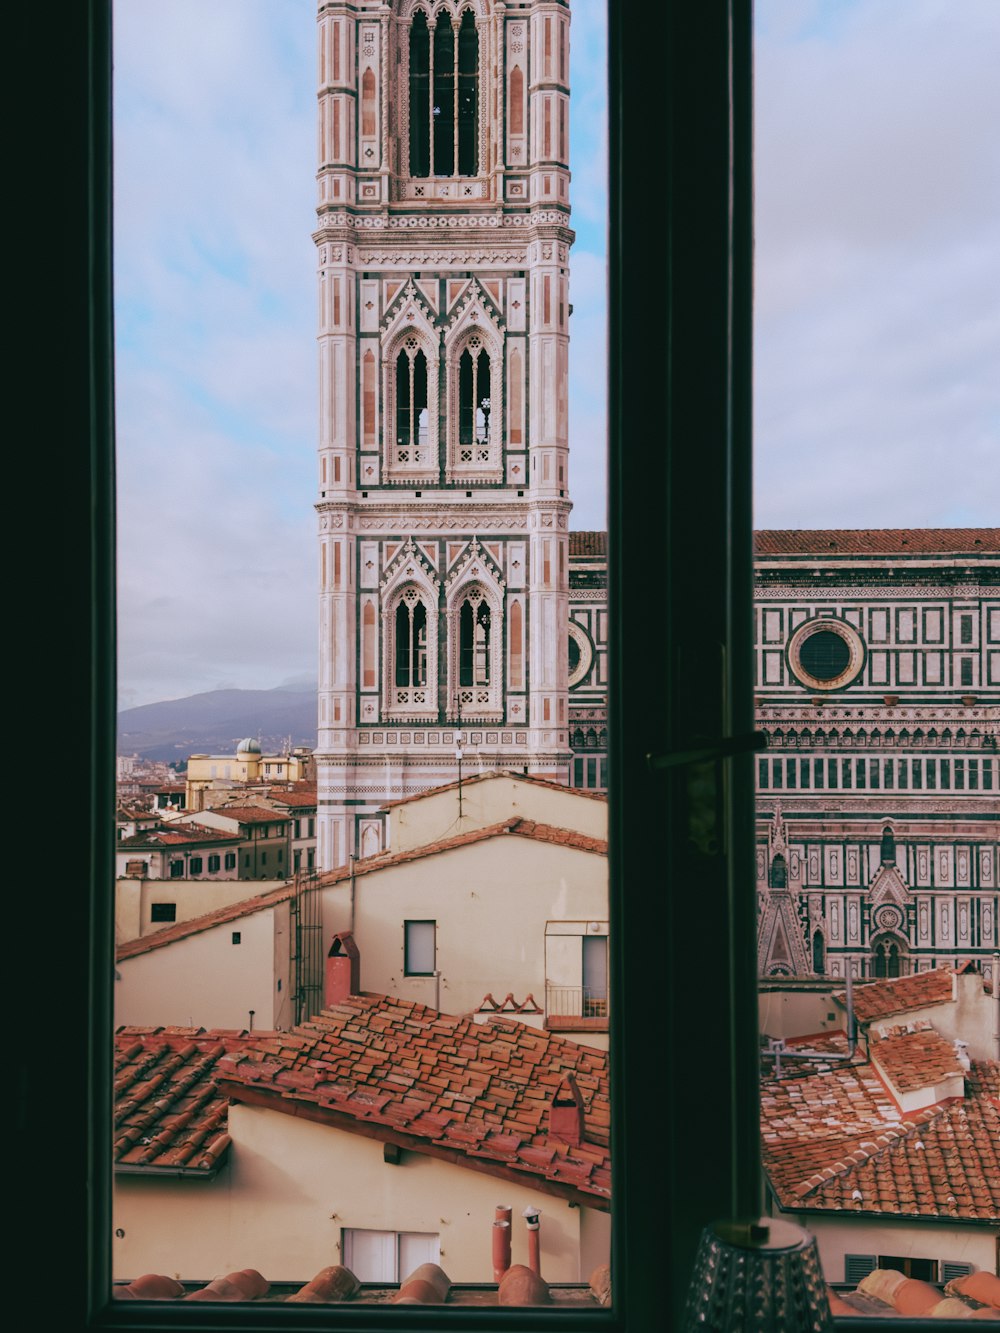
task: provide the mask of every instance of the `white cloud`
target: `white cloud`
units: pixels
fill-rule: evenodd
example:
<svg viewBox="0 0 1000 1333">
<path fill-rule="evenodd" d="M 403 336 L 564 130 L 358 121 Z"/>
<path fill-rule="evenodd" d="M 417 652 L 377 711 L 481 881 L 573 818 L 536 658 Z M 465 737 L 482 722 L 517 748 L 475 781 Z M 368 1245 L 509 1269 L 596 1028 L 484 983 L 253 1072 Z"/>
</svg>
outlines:
<svg viewBox="0 0 1000 1333">
<path fill-rule="evenodd" d="M 1000 164 L 995 127 L 1000 121 L 1000 95 L 994 69 L 1000 31 L 1000 5 L 966 0 L 960 5 L 931 0 L 868 0 L 831 10 L 809 4 L 761 4 L 758 8 L 756 163 L 757 247 L 755 361 L 756 520 L 761 527 L 995 525 L 998 520 L 997 452 L 1000 445 Z"/>
</svg>

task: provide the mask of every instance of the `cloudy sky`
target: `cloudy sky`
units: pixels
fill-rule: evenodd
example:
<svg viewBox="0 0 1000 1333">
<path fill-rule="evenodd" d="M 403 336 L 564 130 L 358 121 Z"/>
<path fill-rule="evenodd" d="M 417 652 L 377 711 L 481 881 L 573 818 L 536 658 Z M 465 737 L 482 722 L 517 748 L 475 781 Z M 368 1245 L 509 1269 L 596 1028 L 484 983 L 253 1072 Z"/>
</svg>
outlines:
<svg viewBox="0 0 1000 1333">
<path fill-rule="evenodd" d="M 315 146 L 314 0 L 116 0 L 116 268 L 121 708 L 225 686 L 265 688 L 316 672 L 314 515 L 316 425 L 314 196 Z M 1000 42 L 1000 2 L 979 0 L 757 0 L 756 523 L 768 527 L 997 525 L 1000 518 L 1000 95 L 995 68 Z M 604 248 L 606 189 L 604 0 L 574 0 L 572 48 L 573 222 L 571 360 L 571 481 L 576 528 L 604 525 Z"/>
</svg>

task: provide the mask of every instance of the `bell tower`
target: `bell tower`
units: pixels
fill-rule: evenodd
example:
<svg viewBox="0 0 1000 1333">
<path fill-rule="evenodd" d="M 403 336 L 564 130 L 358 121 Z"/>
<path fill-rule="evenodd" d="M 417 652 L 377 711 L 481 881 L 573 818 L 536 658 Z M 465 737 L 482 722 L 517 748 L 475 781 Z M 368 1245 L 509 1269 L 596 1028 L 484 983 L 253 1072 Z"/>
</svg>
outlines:
<svg viewBox="0 0 1000 1333">
<path fill-rule="evenodd" d="M 466 775 L 505 767 L 565 782 L 569 780 L 568 709 L 568 253 L 570 247 L 568 145 L 569 4 L 556 0 L 319 0 L 318 225 L 320 415 L 318 484 L 320 627 L 317 769 L 320 867 L 326 870 L 381 846 L 379 806 L 457 777 L 459 749 Z"/>
</svg>

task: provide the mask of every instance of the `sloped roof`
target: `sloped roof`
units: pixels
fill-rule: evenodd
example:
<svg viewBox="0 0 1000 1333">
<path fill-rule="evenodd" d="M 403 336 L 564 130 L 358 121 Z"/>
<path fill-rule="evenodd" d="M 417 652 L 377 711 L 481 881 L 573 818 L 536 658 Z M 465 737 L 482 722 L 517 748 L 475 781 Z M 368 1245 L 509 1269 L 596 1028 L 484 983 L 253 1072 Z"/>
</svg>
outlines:
<svg viewBox="0 0 1000 1333">
<path fill-rule="evenodd" d="M 495 824 L 437 840 L 398 852 L 382 852 L 355 862 L 354 867 L 342 866 L 318 876 L 319 887 L 327 886 L 350 879 L 352 873 L 356 876 L 400 865 L 504 835 L 513 835 L 538 842 L 564 846 L 597 855 L 607 856 L 607 840 L 516 816 L 512 816 Z"/>
<path fill-rule="evenodd" d="M 953 1001 L 953 974 L 951 969 L 942 967 L 893 979 L 879 980 L 853 987 L 853 1006 L 858 1022 L 867 1023 L 893 1015 L 928 1006 Z M 842 1005 L 846 1003 L 846 992 L 839 992 L 835 997 Z"/>
<path fill-rule="evenodd" d="M 894 1029 L 877 1041 L 872 1041 L 869 1051 L 872 1060 L 883 1071 L 896 1091 L 903 1093 L 932 1086 L 952 1076 L 961 1076 L 965 1070 L 959 1059 L 953 1042 L 947 1040 L 928 1025 L 916 1030 Z"/>
<path fill-rule="evenodd" d="M 114 1158 L 116 1170 L 212 1175 L 228 1153 L 227 1098 L 219 1092 L 214 1070 L 221 1057 L 247 1041 L 246 1033 L 188 1028 L 121 1027 L 114 1037 Z"/>
<path fill-rule="evenodd" d="M 608 802 L 606 793 L 580 788 L 574 788 L 558 782 L 535 775 L 527 774 L 512 770 L 502 769 L 492 772 L 483 773 L 462 779 L 461 787 L 465 788 L 498 779 L 506 779 L 564 793 L 578 798 Z M 385 803 L 379 809 L 386 810 L 409 804 L 450 791 L 457 790 L 460 784 L 457 780 L 421 790 Z"/>
<path fill-rule="evenodd" d="M 846 1064 L 784 1064 L 778 1079 L 769 1068 L 761 1076 L 761 1102 L 764 1165 L 781 1207 L 788 1209 L 849 1209 L 864 1213 L 1000 1220 L 1000 1063 L 976 1061 L 965 1075 L 965 1095 L 904 1114 L 871 1062 L 860 1056 Z M 846 1053 L 846 1038 L 840 1033 L 809 1044 L 837 1054 Z M 907 1053 L 899 1044 L 894 1053 L 896 1077 Z M 914 1074 L 924 1087 L 927 1078 Z"/>
<path fill-rule="evenodd" d="M 212 813 L 226 816 L 244 824 L 271 823 L 286 822 L 289 817 L 281 812 L 266 807 L 254 805 L 232 806 L 223 805 L 212 808 Z"/>
<path fill-rule="evenodd" d="M 147 830 L 119 840 L 115 845 L 118 850 L 176 847 L 219 842 L 232 843 L 238 841 L 237 835 L 221 830 L 193 823 Z"/>
<path fill-rule="evenodd" d="M 968 554 L 1000 553 L 1000 528 L 959 528 L 832 530 L 759 530 L 754 533 L 754 553 L 758 556 L 793 554 L 864 554 L 879 555 Z"/>
<path fill-rule="evenodd" d="M 292 898 L 298 890 L 294 881 L 289 881 L 276 888 L 253 897 L 219 907 L 198 917 L 166 926 L 162 929 L 119 945 L 116 950 L 116 961 L 122 961 L 163 947 L 181 939 L 203 932 L 219 925 L 230 923 L 270 908 Z"/>
<path fill-rule="evenodd" d="M 542 824 L 515 816 L 496 824 L 397 853 L 382 853 L 338 868 L 309 880 L 305 887 L 309 889 L 330 887 L 356 877 L 407 863 L 507 834 L 602 856 L 607 856 L 607 841 L 554 826 Z M 121 945 L 116 949 L 116 959 L 120 961 L 169 945 L 176 941 L 259 912 L 292 898 L 299 891 L 293 879 L 274 889 L 218 908 L 199 917 L 179 922 Z"/>
<path fill-rule="evenodd" d="M 336 1004 L 290 1032 L 262 1038 L 221 1060 L 217 1069 L 227 1092 L 236 1099 L 310 1118 L 524 1183 L 603 1210 L 610 1206 L 610 1182 L 608 1054 L 510 1019 L 492 1018 L 484 1022 L 443 1014 L 408 1000 L 365 993 Z M 585 1138 L 573 1146 L 549 1132 L 549 1108 L 554 1094 L 568 1073 L 574 1076 L 585 1106 Z"/>
</svg>

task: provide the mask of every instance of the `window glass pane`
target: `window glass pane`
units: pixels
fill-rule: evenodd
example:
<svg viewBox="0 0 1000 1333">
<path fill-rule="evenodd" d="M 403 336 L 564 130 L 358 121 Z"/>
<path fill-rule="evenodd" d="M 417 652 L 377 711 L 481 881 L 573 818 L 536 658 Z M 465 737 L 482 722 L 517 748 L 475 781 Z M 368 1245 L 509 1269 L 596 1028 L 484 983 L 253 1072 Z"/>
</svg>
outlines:
<svg viewBox="0 0 1000 1333">
<path fill-rule="evenodd" d="M 937 968 L 962 968 L 971 993 L 985 997 L 997 947 L 995 830 L 989 798 L 996 759 L 983 748 L 989 705 L 988 606 L 1000 556 L 994 498 L 982 495 L 983 441 L 996 453 L 1000 402 L 991 276 L 1000 270 L 1000 162 L 991 126 L 1000 116 L 1000 96 L 988 53 L 1000 37 L 1000 15 L 984 0 L 803 5 L 755 0 L 755 516 L 759 631 L 758 724 L 776 750 L 814 756 L 812 789 L 758 790 L 757 843 L 788 857 L 788 893 L 760 875 L 758 943 L 762 1025 L 773 1052 L 763 1059 L 765 1168 L 779 1205 L 815 1231 L 827 1279 L 852 1290 L 877 1268 L 940 1285 L 947 1263 L 968 1262 L 958 1241 L 893 1248 L 907 1204 L 891 1193 L 906 1173 L 930 1166 L 872 1134 L 864 1146 L 831 1128 L 830 1106 L 867 1104 L 863 1080 L 875 1073 L 877 1040 L 893 1041 L 873 1013 L 905 1025 L 912 1010 L 894 1003 L 914 980 L 933 987 Z M 957 1036 L 975 1045 L 979 1022 L 948 992 L 930 1023 L 944 1050 Z M 817 1144 L 811 1183 L 783 1148 L 789 1123 L 796 1141 Z M 961 1115 L 977 1116 L 982 1101 L 974 1066 L 955 1086 Z M 953 1104 L 929 1084 L 923 1115 L 943 1130 Z M 790 682 L 767 677 L 762 658 L 773 652 L 797 669 Z M 928 1084 L 918 1059 L 902 1052 L 897 1077 Z M 846 979 L 864 1039 L 849 1050 Z M 897 1088 L 887 1115 L 873 1106 L 870 1124 L 888 1132 L 900 1103 Z M 835 1160 L 854 1163 L 833 1189 L 818 1177 Z M 824 975 L 832 1003 L 809 1010 Z M 957 1215 L 974 1224 L 975 1207 L 953 1198 Z M 940 469 L 941 440 L 949 440 L 948 476 Z M 865 1213 L 864 1235 L 849 1221 L 852 1210 Z M 954 154 L 927 151 L 931 143 L 954 143 Z"/>
</svg>

